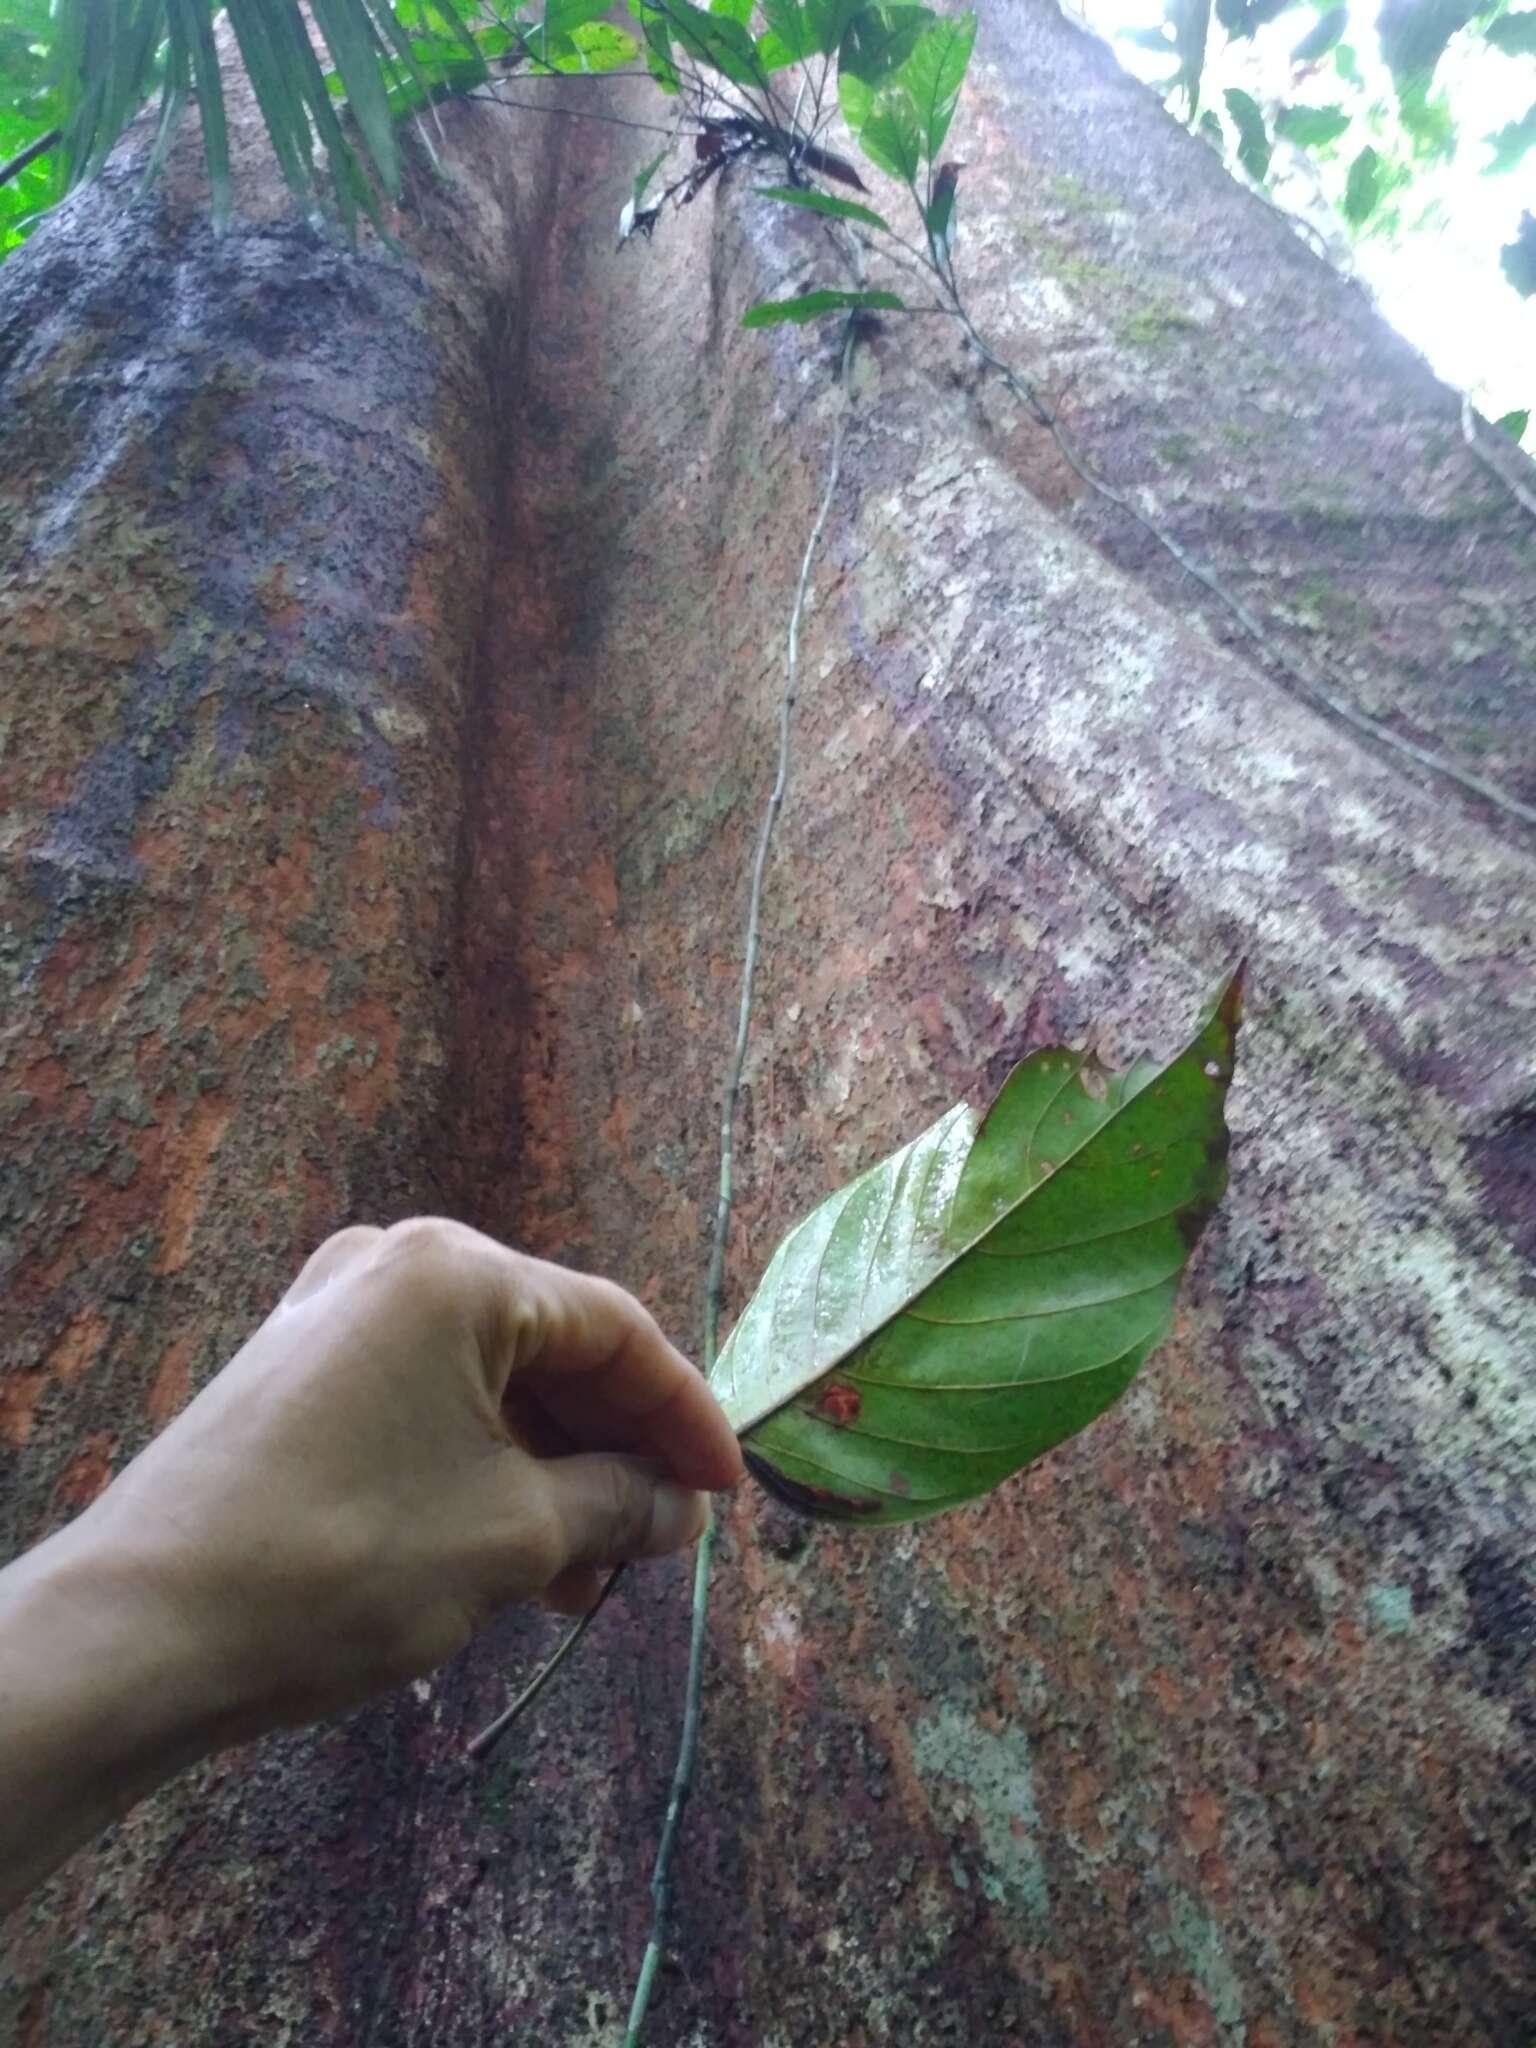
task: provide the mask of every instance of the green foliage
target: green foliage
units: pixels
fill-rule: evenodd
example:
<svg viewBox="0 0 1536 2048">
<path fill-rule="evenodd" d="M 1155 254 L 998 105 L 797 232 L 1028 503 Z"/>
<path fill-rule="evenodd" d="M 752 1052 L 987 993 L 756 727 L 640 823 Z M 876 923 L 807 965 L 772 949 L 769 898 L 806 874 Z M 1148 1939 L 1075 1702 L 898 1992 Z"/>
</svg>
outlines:
<svg viewBox="0 0 1536 2048">
<path fill-rule="evenodd" d="M 844 117 L 871 163 L 910 186 L 914 185 L 924 163 L 934 160 L 948 133 L 968 64 L 976 30 L 976 14 L 966 12 L 937 18 L 917 36 L 903 62 L 876 85 L 844 61 L 839 68 L 839 96 Z"/>
<path fill-rule="evenodd" d="M 1359 227 L 1369 218 L 1380 200 L 1382 189 L 1382 159 L 1375 148 L 1367 144 L 1352 161 L 1347 178 L 1343 206 L 1345 218 L 1352 226 Z"/>
<path fill-rule="evenodd" d="M 1282 109 L 1275 118 L 1274 129 L 1276 136 L 1305 147 L 1323 147 L 1337 140 L 1350 125 L 1351 115 L 1344 109 L 1335 105 L 1321 107 L 1292 106 Z"/>
<path fill-rule="evenodd" d="M 1501 267 L 1513 288 L 1523 297 L 1536 296 L 1536 214 L 1524 212 L 1515 239 L 1503 247 L 1500 257 Z"/>
<path fill-rule="evenodd" d="M 1166 17 L 1174 33 L 1174 47 L 1178 59 L 1177 84 L 1184 94 L 1189 117 L 1193 119 L 1198 113 L 1210 18 L 1210 0 L 1166 0 Z"/>
<path fill-rule="evenodd" d="M 1522 162 L 1527 153 L 1536 143 L 1536 103 L 1520 120 L 1510 123 L 1487 138 L 1494 152 L 1487 167 L 1490 172 L 1501 174 L 1513 169 Z"/>
<path fill-rule="evenodd" d="M 1225 1097 L 1232 1073 L 1240 1003 L 1238 980 L 1227 984 L 1191 1045 L 1163 1070 L 1147 1060 L 1113 1074 L 1091 1054 L 1050 1047 L 1016 1067 L 980 1124 L 965 1102 L 814 1210 L 780 1245 L 718 1360 L 711 1380 L 762 1482 L 808 1512 L 880 1525 L 921 1519 L 984 1493 L 1083 1427 L 1119 1397 L 1169 1329 L 1180 1275 L 1226 1183 Z"/>
<path fill-rule="evenodd" d="M 1486 40 L 1496 48 L 1512 55 L 1536 55 L 1536 9 L 1525 9 L 1504 14 L 1488 24 L 1484 31 Z"/>
<path fill-rule="evenodd" d="M 1253 97 L 1239 88 L 1229 88 L 1224 95 L 1225 104 L 1238 132 L 1238 161 L 1255 181 L 1261 183 L 1267 174 L 1271 156 L 1271 143 L 1261 111 Z"/>
<path fill-rule="evenodd" d="M 1522 440 L 1529 425 L 1531 414 L 1528 408 L 1510 411 L 1502 416 L 1494 423 L 1497 429 L 1505 433 L 1517 444 Z"/>
<path fill-rule="evenodd" d="M 881 290 L 852 290 L 816 289 L 787 300 L 757 302 L 743 315 L 741 325 L 747 328 L 759 328 L 786 323 L 803 325 L 834 312 L 857 310 L 904 311 L 904 303 L 897 294 Z"/>
<path fill-rule="evenodd" d="M 1343 6 L 1336 6 L 1328 9 L 1291 50 L 1292 64 L 1303 66 L 1317 62 L 1340 43 L 1348 25 L 1348 8 Z"/>
<path fill-rule="evenodd" d="M 885 233 L 891 233 L 890 224 L 878 213 L 868 207 L 811 189 L 785 186 L 757 187 L 761 196 L 824 215 L 851 220 Z"/>
</svg>

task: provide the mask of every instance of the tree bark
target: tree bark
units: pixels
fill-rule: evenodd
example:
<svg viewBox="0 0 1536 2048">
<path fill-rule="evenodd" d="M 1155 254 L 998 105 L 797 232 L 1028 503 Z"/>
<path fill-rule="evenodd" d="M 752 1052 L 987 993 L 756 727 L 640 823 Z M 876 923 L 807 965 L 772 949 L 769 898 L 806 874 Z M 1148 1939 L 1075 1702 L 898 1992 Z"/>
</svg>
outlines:
<svg viewBox="0 0 1536 2048">
<path fill-rule="evenodd" d="M 1233 1105 L 1233 1182 L 1166 1347 L 1111 1416 L 981 1506 L 891 1538 L 802 1525 L 754 1495 L 730 1505 L 715 1598 L 702 1773 L 680 1859 L 677 1946 L 652 2022 L 657 2048 L 1133 2043 L 1151 2048 L 1509 2048 L 1536 2007 L 1529 1838 L 1533 1704 L 1531 1295 L 1536 1212 L 1532 835 L 1299 700 L 1272 647 L 1320 660 L 1352 703 L 1526 798 L 1536 797 L 1532 523 L 1462 446 L 1455 400 L 1347 286 L 1052 9 L 990 13 L 961 130 L 962 266 L 979 326 L 1051 396 L 1088 458 L 1261 614 L 1272 650 L 1251 646 L 1138 526 L 1091 493 L 939 321 L 875 328 L 858 353 L 846 461 L 807 624 L 794 786 L 770 889 L 731 1269 L 735 1305 L 806 1205 L 1049 1036 L 1167 1049 L 1225 964 L 1246 953 L 1254 985 Z M 132 216 L 89 194 L 8 267 L 0 350 L 13 540 L 0 657 L 16 678 L 7 753 L 9 1232 L 1 1482 L 15 1544 L 72 1511 L 242 1336 L 325 1228 L 426 1203 L 635 1287 L 685 1337 L 696 1325 L 750 848 L 769 773 L 789 607 L 836 406 L 833 331 L 741 334 L 740 310 L 827 268 L 820 227 L 764 218 L 744 177 L 620 251 L 612 228 L 641 150 L 621 131 L 456 109 L 453 186 L 426 189 L 405 261 L 319 246 L 274 209 L 214 249 L 183 196 Z M 450 1672 L 342 1725 L 233 1759 L 153 1804 L 64 1876 L 11 1935 L 0 2020 L 22 2044 L 610 2042 L 642 1944 L 687 1631 L 682 1567 L 640 1573 L 504 1759 L 469 1773 L 461 1745 L 548 1638 L 512 1616 Z"/>
</svg>

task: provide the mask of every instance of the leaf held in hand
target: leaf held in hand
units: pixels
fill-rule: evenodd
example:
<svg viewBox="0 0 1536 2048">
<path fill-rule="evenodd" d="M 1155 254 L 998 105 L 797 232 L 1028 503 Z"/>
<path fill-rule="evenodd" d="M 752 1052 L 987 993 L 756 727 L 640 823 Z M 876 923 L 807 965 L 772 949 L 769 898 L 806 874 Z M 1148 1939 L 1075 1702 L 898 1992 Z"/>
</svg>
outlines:
<svg viewBox="0 0 1536 2048">
<path fill-rule="evenodd" d="M 1241 970 L 1223 988 L 1194 1041 L 1162 1071 L 1146 1060 L 1112 1074 L 1093 1055 L 1050 1047 L 1016 1066 L 983 1120 L 960 1102 L 920 1136 L 825 1201 L 782 1241 L 717 1361 L 711 1380 L 762 1483 L 811 1513 L 881 1524 L 919 1519 L 980 1495 L 1090 1422 L 1119 1396 L 1169 1329 L 1180 1275 L 1226 1184 L 1227 1137 L 1223 1113 L 1240 1013 Z"/>
</svg>

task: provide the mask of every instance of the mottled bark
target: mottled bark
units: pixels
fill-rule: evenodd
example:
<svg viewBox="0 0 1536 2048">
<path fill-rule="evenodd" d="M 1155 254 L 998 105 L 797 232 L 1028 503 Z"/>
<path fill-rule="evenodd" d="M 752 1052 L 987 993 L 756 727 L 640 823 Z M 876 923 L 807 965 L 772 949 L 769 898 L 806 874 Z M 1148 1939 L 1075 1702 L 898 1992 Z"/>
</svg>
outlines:
<svg viewBox="0 0 1536 2048">
<path fill-rule="evenodd" d="M 1511 2048 L 1536 2009 L 1530 1856 L 1532 1672 L 1533 851 L 1529 838 L 1317 716 L 927 323 L 870 338 L 807 639 L 796 783 L 771 888 L 733 1262 L 736 1301 L 802 1207 L 1043 1036 L 1104 1030 L 1110 1053 L 1170 1044 L 1223 964 L 1246 951 L 1254 974 L 1229 1200 L 1202 1252 L 1174 1338 L 1117 1412 L 983 1506 L 895 1538 L 803 1527 L 755 1497 L 732 1504 L 716 1594 L 704 1770 L 680 1866 L 679 1956 L 655 2012 L 657 2048 L 865 2048 L 960 2041 L 1070 2048 Z M 0 360 L 35 393 L 4 476 L 31 475 L 0 654 L 26 680 L 5 753 L 17 959 L 12 1202 L 3 1480 L 16 1542 L 69 1511 L 235 1341 L 318 1230 L 421 1200 L 633 1285 L 680 1331 L 695 1326 L 748 853 L 768 775 L 788 604 L 827 449 L 832 335 L 742 336 L 739 309 L 828 259 L 819 229 L 754 213 L 743 181 L 619 253 L 611 233 L 639 138 L 530 121 L 506 136 L 523 201 L 496 186 L 473 130 L 471 233 L 408 260 L 334 255 L 271 223 L 208 254 L 184 211 L 127 230 L 91 199 L 34 250 Z M 1532 525 L 1458 443 L 1455 403 L 1345 286 L 1054 12 L 1031 6 L 989 16 L 959 150 L 976 317 L 1056 398 L 1089 453 L 1373 713 L 1536 796 Z M 12 1941 L 0 2019 L 22 2043 L 606 2044 L 638 1956 L 682 1668 L 683 1572 L 653 1569 L 613 1605 L 528 1733 L 478 1778 L 457 1751 L 546 1635 L 517 1617 L 434 1684 L 315 1736 L 268 1746 L 157 1802 L 58 1883 Z M 231 315 L 235 293 L 267 275 L 324 295 L 325 317 L 272 328 Z M 108 326 L 152 263 L 178 317 Z M 337 413 L 375 387 L 384 418 L 366 445 Z M 314 510 L 253 439 L 325 490 Z M 475 689 L 462 684 L 483 598 Z"/>
</svg>

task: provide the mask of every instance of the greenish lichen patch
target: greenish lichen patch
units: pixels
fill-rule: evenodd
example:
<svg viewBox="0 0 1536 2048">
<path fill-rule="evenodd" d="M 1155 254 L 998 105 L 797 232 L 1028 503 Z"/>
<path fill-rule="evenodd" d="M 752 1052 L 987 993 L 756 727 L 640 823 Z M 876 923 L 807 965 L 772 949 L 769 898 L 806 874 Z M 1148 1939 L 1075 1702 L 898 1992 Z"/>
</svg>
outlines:
<svg viewBox="0 0 1536 2048">
<path fill-rule="evenodd" d="M 1043 1924 L 1050 1914 L 1049 1890 L 1038 1838 L 1040 1824 L 1028 1738 L 1022 1729 L 990 1730 L 957 1707 L 945 1706 L 912 1729 L 913 1760 L 921 1777 L 950 1789 L 951 1804 L 956 1817 L 974 1824 L 981 1856 L 979 1886 L 991 1903 L 1018 1906 L 1032 1923 Z"/>
</svg>

